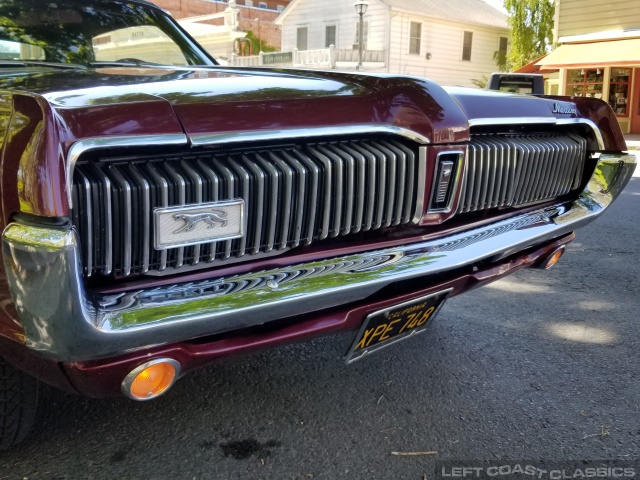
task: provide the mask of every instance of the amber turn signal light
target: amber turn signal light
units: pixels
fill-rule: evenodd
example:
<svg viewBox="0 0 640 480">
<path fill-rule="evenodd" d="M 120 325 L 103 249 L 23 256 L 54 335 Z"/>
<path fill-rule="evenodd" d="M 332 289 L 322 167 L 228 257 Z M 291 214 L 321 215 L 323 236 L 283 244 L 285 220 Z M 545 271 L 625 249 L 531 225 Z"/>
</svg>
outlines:
<svg viewBox="0 0 640 480">
<path fill-rule="evenodd" d="M 539 268 L 544 269 L 548 269 L 555 265 L 563 254 L 565 250 L 565 246 L 561 246 L 548 256 L 539 264 Z"/>
<path fill-rule="evenodd" d="M 168 390 L 176 381 L 180 372 L 180 365 L 177 361 L 167 358 L 160 358 L 145 363 L 132 370 L 125 378 L 122 383 L 122 392 L 129 398 L 140 401 L 150 400 L 159 396 Z"/>
</svg>

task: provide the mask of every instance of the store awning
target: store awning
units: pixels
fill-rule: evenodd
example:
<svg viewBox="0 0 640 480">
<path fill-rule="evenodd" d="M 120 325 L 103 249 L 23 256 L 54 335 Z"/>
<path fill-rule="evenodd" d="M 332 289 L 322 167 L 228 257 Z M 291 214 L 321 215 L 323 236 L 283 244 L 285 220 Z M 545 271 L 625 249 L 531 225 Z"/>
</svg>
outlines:
<svg viewBox="0 0 640 480">
<path fill-rule="evenodd" d="M 514 71 L 514 73 L 524 73 L 529 74 L 534 73 L 538 74 L 553 73 L 557 72 L 559 70 L 556 68 L 548 68 L 539 66 L 538 63 L 547 55 L 542 55 L 544 56 L 539 57 L 527 64 Z"/>
<path fill-rule="evenodd" d="M 552 68 L 569 67 L 597 67 L 607 65 L 640 65 L 640 38 L 587 43 L 565 44 L 560 46 L 548 55 L 535 64 L 546 69 Z"/>
</svg>

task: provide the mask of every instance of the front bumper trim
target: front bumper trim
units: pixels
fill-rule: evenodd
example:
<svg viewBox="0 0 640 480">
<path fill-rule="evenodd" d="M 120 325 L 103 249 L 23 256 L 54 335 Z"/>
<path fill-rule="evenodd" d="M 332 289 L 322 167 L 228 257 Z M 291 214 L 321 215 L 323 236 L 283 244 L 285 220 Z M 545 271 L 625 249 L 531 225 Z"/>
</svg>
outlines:
<svg viewBox="0 0 640 480">
<path fill-rule="evenodd" d="M 632 175 L 636 161 L 633 155 L 601 155 L 593 177 L 577 201 L 541 209 L 444 238 L 233 277 L 126 292 L 114 295 L 93 295 L 84 288 L 77 237 L 74 231 L 57 231 L 12 223 L 3 232 L 3 248 L 5 267 L 12 295 L 27 337 L 27 345 L 47 357 L 66 362 L 94 360 L 138 349 L 259 325 L 285 317 L 303 314 L 361 300 L 396 282 L 418 278 L 427 280 L 445 272 L 474 265 L 486 259 L 497 260 L 566 234 L 591 221 L 603 212 L 620 193 Z"/>
</svg>

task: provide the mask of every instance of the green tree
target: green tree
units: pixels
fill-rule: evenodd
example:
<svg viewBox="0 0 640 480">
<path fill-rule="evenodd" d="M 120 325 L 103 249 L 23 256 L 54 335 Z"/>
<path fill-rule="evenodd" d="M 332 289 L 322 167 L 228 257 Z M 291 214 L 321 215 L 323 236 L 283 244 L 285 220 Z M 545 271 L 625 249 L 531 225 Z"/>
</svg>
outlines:
<svg viewBox="0 0 640 480">
<path fill-rule="evenodd" d="M 555 7 L 554 0 L 504 0 L 504 6 L 508 13 L 508 23 L 511 30 L 511 49 L 506 58 L 509 69 L 517 69 L 547 53 L 553 42 L 553 27 Z"/>
<path fill-rule="evenodd" d="M 260 41 L 260 39 L 253 31 L 249 30 L 246 35 L 246 38 L 250 40 L 252 45 L 252 49 L 253 55 L 257 55 L 260 51 L 265 52 L 273 52 L 277 50 L 276 48 L 267 44 L 264 40 Z"/>
</svg>

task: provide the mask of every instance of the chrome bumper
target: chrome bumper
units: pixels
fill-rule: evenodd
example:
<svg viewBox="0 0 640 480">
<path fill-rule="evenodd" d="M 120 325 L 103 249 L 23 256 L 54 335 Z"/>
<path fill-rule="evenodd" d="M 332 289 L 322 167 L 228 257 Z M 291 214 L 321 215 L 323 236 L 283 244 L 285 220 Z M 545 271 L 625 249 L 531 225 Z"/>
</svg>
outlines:
<svg viewBox="0 0 640 480">
<path fill-rule="evenodd" d="M 133 350 L 257 325 L 285 317 L 319 310 L 364 299 L 389 284 L 419 277 L 428 277 L 460 267 L 471 266 L 484 259 L 503 257 L 570 232 L 596 218 L 620 193 L 631 177 L 636 163 L 634 155 L 602 155 L 590 183 L 577 201 L 542 209 L 444 238 L 392 248 L 319 261 L 252 274 L 136 291 L 115 295 L 92 296 L 85 289 L 81 272 L 78 241 L 74 232 L 39 228 L 12 223 L 3 232 L 3 250 L 5 267 L 13 299 L 26 335 L 26 345 L 47 357 L 64 362 L 92 360 Z"/>
</svg>

